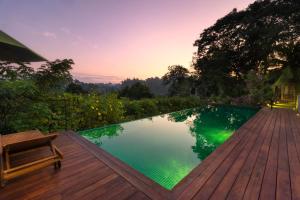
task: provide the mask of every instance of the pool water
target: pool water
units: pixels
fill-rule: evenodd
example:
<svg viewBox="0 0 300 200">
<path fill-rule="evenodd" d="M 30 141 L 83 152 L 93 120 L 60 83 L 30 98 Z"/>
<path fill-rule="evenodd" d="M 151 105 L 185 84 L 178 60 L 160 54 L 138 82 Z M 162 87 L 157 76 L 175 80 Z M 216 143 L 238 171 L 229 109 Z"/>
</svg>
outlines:
<svg viewBox="0 0 300 200">
<path fill-rule="evenodd" d="M 129 165 L 165 188 L 170 190 L 187 175 L 220 145 L 226 141 L 231 135 L 237 129 L 259 110 L 257 109 L 245 107 L 223 106 L 206 106 L 199 108 L 189 109 L 135 121 L 112 125 L 105 127 L 82 131 L 79 133 L 84 137 L 90 141 Z"/>
</svg>

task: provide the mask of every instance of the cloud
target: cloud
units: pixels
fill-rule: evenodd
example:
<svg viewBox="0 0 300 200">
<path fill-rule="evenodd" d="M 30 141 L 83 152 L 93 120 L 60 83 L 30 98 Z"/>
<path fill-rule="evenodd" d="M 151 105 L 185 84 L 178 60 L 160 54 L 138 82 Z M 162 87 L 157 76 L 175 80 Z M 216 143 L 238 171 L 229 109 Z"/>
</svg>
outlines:
<svg viewBox="0 0 300 200">
<path fill-rule="evenodd" d="M 69 29 L 65 27 L 61 27 L 60 30 L 64 33 L 68 35 L 72 34 L 71 33 L 70 29 Z"/>
<path fill-rule="evenodd" d="M 92 44 L 91 47 L 95 49 L 98 49 L 99 47 L 99 45 L 97 44 Z"/>
<path fill-rule="evenodd" d="M 79 80 L 84 82 L 91 83 L 119 83 L 123 80 L 124 80 L 123 78 L 116 76 L 97 75 L 92 75 L 80 73 L 73 73 L 74 77 Z"/>
<path fill-rule="evenodd" d="M 49 38 L 52 38 L 56 39 L 57 37 L 55 33 L 46 31 L 41 33 L 43 34 L 42 35 Z"/>
</svg>

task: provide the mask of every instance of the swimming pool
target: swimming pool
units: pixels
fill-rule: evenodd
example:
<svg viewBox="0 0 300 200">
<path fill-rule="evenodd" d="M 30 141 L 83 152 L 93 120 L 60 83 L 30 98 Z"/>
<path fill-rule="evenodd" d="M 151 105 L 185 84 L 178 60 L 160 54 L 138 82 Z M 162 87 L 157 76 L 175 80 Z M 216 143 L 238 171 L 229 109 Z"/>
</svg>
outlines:
<svg viewBox="0 0 300 200">
<path fill-rule="evenodd" d="M 199 108 L 194 108 L 148 118 L 89 130 L 81 131 L 78 133 L 90 141 L 156 182 L 165 188 L 170 190 L 187 175 L 220 145 L 226 141 L 231 135 L 237 129 L 259 110 L 258 109 L 246 107 L 224 106 L 207 106 Z"/>
</svg>

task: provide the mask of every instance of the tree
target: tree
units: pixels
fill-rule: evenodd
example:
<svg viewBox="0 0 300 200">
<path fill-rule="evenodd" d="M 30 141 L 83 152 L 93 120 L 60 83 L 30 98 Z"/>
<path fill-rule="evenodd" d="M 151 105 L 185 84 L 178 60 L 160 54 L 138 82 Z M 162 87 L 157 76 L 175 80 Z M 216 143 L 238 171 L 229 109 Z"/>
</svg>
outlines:
<svg viewBox="0 0 300 200">
<path fill-rule="evenodd" d="M 130 79 L 128 78 L 126 79 L 121 82 L 121 88 L 131 87 L 133 85 L 139 82 L 139 83 L 143 83 L 144 81 L 137 78 Z"/>
<path fill-rule="evenodd" d="M 147 87 L 144 83 L 138 82 L 137 82 L 131 86 L 127 86 L 124 88 L 120 90 L 119 95 L 121 97 L 126 97 L 132 99 L 137 99 L 148 98 L 152 98 L 153 96 L 153 95 L 150 91 L 149 87 Z"/>
<path fill-rule="evenodd" d="M 26 64 L 27 63 L 18 63 L 4 62 L 0 62 L 0 80 L 8 80 L 12 81 L 17 80 L 26 80 L 31 79 L 34 73 L 34 69 Z"/>
<path fill-rule="evenodd" d="M 15 81 L 0 81 L 0 100 L 1 98 L 0 105 L 0 133 L 12 132 L 20 129 L 20 124 L 24 125 L 22 126 L 30 125 L 25 123 L 20 123 L 21 121 L 28 120 L 34 121 L 33 117 L 28 115 L 25 118 L 23 114 L 28 113 L 28 110 L 32 110 L 33 107 L 37 105 L 35 103 L 40 95 L 40 93 L 35 85 L 32 81 L 26 80 L 17 80 Z"/>
<path fill-rule="evenodd" d="M 156 96 L 166 96 L 168 92 L 168 86 L 163 83 L 163 80 L 158 77 L 150 77 L 152 78 L 147 78 L 145 81 L 145 83 L 149 88 L 152 94 L 154 94 Z"/>
<path fill-rule="evenodd" d="M 166 96 L 168 92 L 168 85 L 166 85 L 162 82 L 164 81 L 158 77 L 150 77 L 152 78 L 148 78 L 145 80 L 141 80 L 136 78 L 130 79 L 129 78 L 121 82 L 120 89 L 123 89 L 127 87 L 131 87 L 134 84 L 138 82 L 144 84 L 148 87 L 149 87 L 151 93 L 156 96 Z"/>
<path fill-rule="evenodd" d="M 235 9 L 224 17 L 220 19 L 212 26 L 204 30 L 201 34 L 199 39 L 195 41 L 194 45 L 198 48 L 194 60 L 194 68 L 197 72 L 199 81 L 198 84 L 201 89 L 210 88 L 202 94 L 205 96 L 224 95 L 236 96 L 244 93 L 245 80 L 246 76 L 250 70 L 263 74 L 267 74 L 276 67 L 284 67 L 281 65 L 274 64 L 274 57 L 288 57 L 282 47 L 299 41 L 300 30 L 300 2 L 296 0 L 261 0 L 249 5 L 247 9 L 240 11 Z M 234 87 L 234 91 L 229 89 Z"/>
<path fill-rule="evenodd" d="M 275 65 L 281 66 L 281 72 L 278 76 L 276 83 L 275 81 L 275 86 L 291 84 L 296 85 L 300 85 L 300 42 L 298 42 L 294 44 L 284 44 L 286 45 L 280 47 L 279 55 L 273 57 L 273 61 Z"/>
<path fill-rule="evenodd" d="M 73 82 L 69 84 L 66 89 L 66 92 L 71 93 L 78 94 L 82 94 L 87 92 L 82 88 L 82 86 L 80 84 Z"/>
<path fill-rule="evenodd" d="M 254 70 L 250 70 L 246 77 L 246 85 L 249 92 L 250 102 L 251 104 L 256 105 L 261 105 L 267 103 L 273 103 L 275 99 L 274 93 L 272 89 L 272 85 L 268 82 L 268 78 L 263 77 L 266 75 L 256 73 Z"/>
<path fill-rule="evenodd" d="M 38 69 L 35 75 L 35 78 L 38 86 L 43 90 L 52 92 L 63 91 L 66 87 L 66 86 L 72 82 L 72 76 L 70 72 L 74 63 L 73 60 L 69 59 L 66 59 L 62 60 L 56 60 L 52 62 L 47 62 L 39 68 Z"/>
<path fill-rule="evenodd" d="M 168 72 L 162 77 L 164 85 L 169 85 L 169 95 L 172 96 L 183 96 L 190 95 L 190 88 L 191 90 L 190 83 L 190 78 L 188 69 L 187 69 L 180 65 L 174 65 L 168 67 Z"/>
</svg>

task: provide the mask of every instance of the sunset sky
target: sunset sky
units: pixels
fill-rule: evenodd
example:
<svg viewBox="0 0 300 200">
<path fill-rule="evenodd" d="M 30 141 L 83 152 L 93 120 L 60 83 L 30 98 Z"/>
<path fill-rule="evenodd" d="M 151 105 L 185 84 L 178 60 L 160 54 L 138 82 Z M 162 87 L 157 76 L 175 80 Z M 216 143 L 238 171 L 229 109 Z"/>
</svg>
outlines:
<svg viewBox="0 0 300 200">
<path fill-rule="evenodd" d="M 76 79 L 88 82 L 118 82 L 123 79 L 136 77 L 143 79 L 154 76 L 161 76 L 166 72 L 169 65 L 179 64 L 189 68 L 191 63 L 194 50 L 193 43 L 198 37 L 202 30 L 214 24 L 216 20 L 229 12 L 234 8 L 242 9 L 255 0 L 0 0 L 0 29 L 14 37 L 49 60 L 68 58 L 72 58 L 75 63 L 72 73 Z"/>
</svg>

